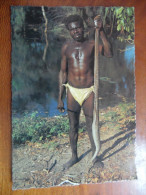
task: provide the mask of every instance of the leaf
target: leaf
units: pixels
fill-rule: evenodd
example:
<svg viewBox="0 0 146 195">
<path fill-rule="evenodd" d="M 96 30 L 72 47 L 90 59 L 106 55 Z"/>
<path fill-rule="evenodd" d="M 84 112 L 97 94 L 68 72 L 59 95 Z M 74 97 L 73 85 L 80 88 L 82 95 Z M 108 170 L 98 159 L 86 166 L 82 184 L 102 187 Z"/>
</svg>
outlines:
<svg viewBox="0 0 146 195">
<path fill-rule="evenodd" d="M 124 19 L 122 18 L 120 22 L 123 27 L 124 25 Z"/>
<path fill-rule="evenodd" d="M 121 29 L 121 24 L 118 24 L 117 29 L 117 31 L 120 31 Z"/>
<path fill-rule="evenodd" d="M 128 37 L 128 40 L 131 40 L 132 39 L 130 34 Z"/>
<path fill-rule="evenodd" d="M 124 9 L 122 6 L 120 9 L 119 7 L 118 13 L 121 14 Z"/>
<path fill-rule="evenodd" d="M 118 19 L 122 18 L 122 14 L 121 14 L 117 16 Z"/>
<path fill-rule="evenodd" d="M 122 16 L 122 12 L 124 8 L 122 6 L 121 8 L 117 8 L 116 11 L 116 15 L 117 17 L 121 17 Z"/>
<path fill-rule="evenodd" d="M 130 29 L 128 25 L 127 30 L 127 32 L 130 32 Z"/>
<path fill-rule="evenodd" d="M 127 12 L 128 16 L 132 16 L 133 14 L 133 10 L 132 9 L 134 8 L 127 8 Z"/>
</svg>

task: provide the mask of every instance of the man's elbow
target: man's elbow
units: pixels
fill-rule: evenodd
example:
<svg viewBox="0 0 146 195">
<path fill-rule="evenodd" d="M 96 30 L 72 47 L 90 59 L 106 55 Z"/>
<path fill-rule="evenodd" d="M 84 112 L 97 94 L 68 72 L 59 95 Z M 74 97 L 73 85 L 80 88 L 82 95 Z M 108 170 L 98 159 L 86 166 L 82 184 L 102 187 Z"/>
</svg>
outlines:
<svg viewBox="0 0 146 195">
<path fill-rule="evenodd" d="M 108 58 L 112 58 L 113 56 L 113 51 L 112 47 L 108 48 L 110 49 L 104 50 L 104 56 L 106 56 Z"/>
<path fill-rule="evenodd" d="M 108 58 L 112 58 L 113 57 L 113 53 L 111 52 L 107 53 L 104 53 L 104 56 Z"/>
<path fill-rule="evenodd" d="M 109 49 L 104 49 L 103 47 L 102 54 L 103 55 L 108 58 L 112 58 L 113 56 L 113 52 L 112 47 L 107 48 Z"/>
</svg>

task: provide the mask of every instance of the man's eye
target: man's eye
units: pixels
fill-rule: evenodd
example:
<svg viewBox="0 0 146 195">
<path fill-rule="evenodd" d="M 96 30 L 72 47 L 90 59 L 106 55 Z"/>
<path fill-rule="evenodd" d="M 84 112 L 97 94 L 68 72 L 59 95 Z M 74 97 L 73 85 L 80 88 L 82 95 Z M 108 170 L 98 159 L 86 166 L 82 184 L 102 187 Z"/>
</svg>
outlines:
<svg viewBox="0 0 146 195">
<path fill-rule="evenodd" d="M 82 28 L 78 27 L 74 29 L 70 29 L 70 32 L 74 32 L 76 30 L 80 30 Z"/>
</svg>

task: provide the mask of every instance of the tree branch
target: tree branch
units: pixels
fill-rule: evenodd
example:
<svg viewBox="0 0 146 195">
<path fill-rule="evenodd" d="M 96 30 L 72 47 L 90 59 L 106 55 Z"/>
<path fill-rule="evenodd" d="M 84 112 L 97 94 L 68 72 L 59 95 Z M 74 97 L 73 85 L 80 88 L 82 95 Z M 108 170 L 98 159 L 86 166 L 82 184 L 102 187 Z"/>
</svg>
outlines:
<svg viewBox="0 0 146 195">
<path fill-rule="evenodd" d="M 46 45 L 44 49 L 43 57 L 43 61 L 45 61 L 46 57 L 46 54 L 48 46 L 48 41 L 47 32 L 48 24 L 48 20 L 46 16 L 45 9 L 44 11 L 44 6 L 40 7 L 42 8 L 42 12 L 45 22 L 45 28 L 44 33 L 45 35 Z"/>
</svg>

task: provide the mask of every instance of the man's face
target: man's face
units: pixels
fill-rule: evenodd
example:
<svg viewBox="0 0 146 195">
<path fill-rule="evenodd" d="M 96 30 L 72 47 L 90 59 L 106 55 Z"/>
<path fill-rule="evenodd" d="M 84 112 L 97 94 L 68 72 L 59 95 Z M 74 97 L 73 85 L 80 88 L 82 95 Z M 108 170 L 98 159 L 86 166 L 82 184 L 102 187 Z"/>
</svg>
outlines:
<svg viewBox="0 0 146 195">
<path fill-rule="evenodd" d="M 68 24 L 68 28 L 71 36 L 75 41 L 79 41 L 79 42 L 83 40 L 84 36 L 84 29 L 82 25 L 78 22 L 72 22 Z"/>
</svg>

